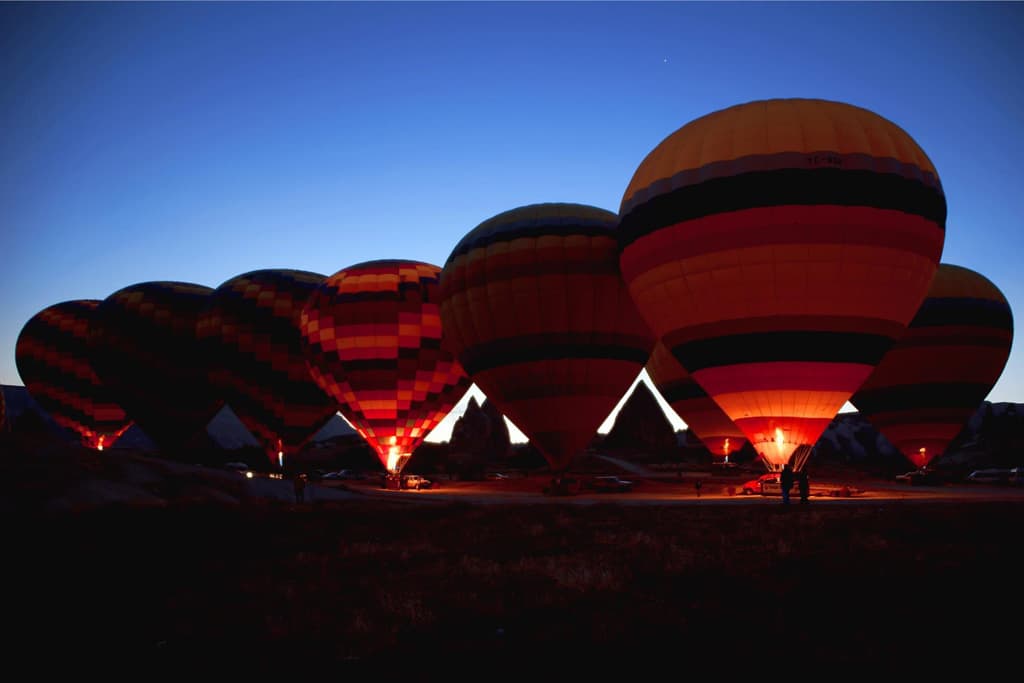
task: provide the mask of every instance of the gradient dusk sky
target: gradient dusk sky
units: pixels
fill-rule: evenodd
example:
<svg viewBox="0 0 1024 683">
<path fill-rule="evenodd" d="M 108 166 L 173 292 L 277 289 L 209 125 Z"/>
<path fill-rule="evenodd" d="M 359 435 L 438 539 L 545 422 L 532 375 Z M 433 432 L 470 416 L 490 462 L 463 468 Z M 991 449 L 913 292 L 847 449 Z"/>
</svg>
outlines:
<svg viewBox="0 0 1024 683">
<path fill-rule="evenodd" d="M 938 169 L 949 208 L 943 261 L 980 271 L 1002 290 L 1017 315 L 1024 293 L 1024 3 L 599 2 L 77 3 L 28 3 L 0 3 L 0 255 L 0 383 L 20 385 L 13 352 L 20 328 L 40 309 L 67 299 L 103 298 L 124 286 L 150 280 L 180 280 L 213 287 L 242 272 L 262 268 L 298 268 L 328 275 L 354 263 L 381 258 L 417 259 L 441 266 L 462 236 L 486 218 L 515 207 L 540 202 L 577 202 L 616 211 L 636 166 L 662 139 L 693 118 L 742 102 L 775 97 L 825 98 L 863 106 L 896 123 L 916 139 Z M 1024 353 L 1018 343 L 989 400 L 1024 402 Z"/>
</svg>

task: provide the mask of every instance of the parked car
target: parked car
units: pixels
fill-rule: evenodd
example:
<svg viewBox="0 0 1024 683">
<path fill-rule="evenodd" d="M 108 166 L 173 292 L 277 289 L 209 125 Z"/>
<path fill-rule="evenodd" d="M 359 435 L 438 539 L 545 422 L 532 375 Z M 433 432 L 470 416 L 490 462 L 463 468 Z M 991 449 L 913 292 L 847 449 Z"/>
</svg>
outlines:
<svg viewBox="0 0 1024 683">
<path fill-rule="evenodd" d="M 327 480 L 361 480 L 365 479 L 365 475 L 362 471 L 347 469 L 340 470 L 323 474 L 321 478 Z"/>
<path fill-rule="evenodd" d="M 912 485 L 933 485 L 943 483 L 949 480 L 949 476 L 936 470 L 925 467 L 917 470 L 907 472 L 896 476 L 895 479 Z"/>
<path fill-rule="evenodd" d="M 225 463 L 223 467 L 228 470 L 237 472 L 239 474 L 248 478 L 253 478 L 254 474 L 247 463 L 238 461 Z"/>
<path fill-rule="evenodd" d="M 634 485 L 632 481 L 622 479 L 614 475 L 607 475 L 605 476 L 595 476 L 585 482 L 586 488 L 599 492 L 627 492 L 631 491 Z"/>
<path fill-rule="evenodd" d="M 968 481 L 977 483 L 1018 484 L 1024 481 L 1024 469 L 1016 468 L 995 468 L 979 469 L 971 472 L 967 477 Z"/>
<path fill-rule="evenodd" d="M 765 484 L 770 487 L 777 486 L 781 486 L 781 474 L 778 472 L 770 472 L 761 475 L 755 479 L 745 482 L 742 487 L 742 493 L 745 495 L 764 494 Z"/>
<path fill-rule="evenodd" d="M 402 488 L 407 489 L 412 489 L 416 490 L 423 489 L 430 489 L 434 482 L 419 475 L 411 474 L 402 476 Z"/>
</svg>

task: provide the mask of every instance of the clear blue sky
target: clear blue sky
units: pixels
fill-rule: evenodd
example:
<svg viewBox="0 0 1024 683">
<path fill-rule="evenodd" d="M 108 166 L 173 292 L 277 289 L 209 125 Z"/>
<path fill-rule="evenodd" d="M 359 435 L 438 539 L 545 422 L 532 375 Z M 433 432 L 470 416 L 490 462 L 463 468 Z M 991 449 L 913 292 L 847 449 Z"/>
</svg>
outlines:
<svg viewBox="0 0 1024 683">
<path fill-rule="evenodd" d="M 1024 3 L 537 3 L 33 3 L 0 4 L 0 384 L 22 384 L 14 363 L 14 343 L 23 324 L 41 308 L 70 298 L 103 298 L 123 286 L 147 280 L 182 280 L 214 287 L 233 276 L 256 268 L 293 267 L 329 274 L 361 260 L 404 257 L 442 265 L 459 238 L 483 220 L 518 205 L 548 201 L 580 202 L 615 210 L 639 161 L 663 138 L 693 118 L 740 102 L 773 97 L 814 97 L 846 101 L 872 110 L 906 128 L 936 163 L 950 207 L 943 261 L 975 269 L 990 278 L 1007 296 L 1018 320 L 1024 295 Z M 1024 401 L 1024 361 L 1019 343 L 989 400 Z"/>
</svg>

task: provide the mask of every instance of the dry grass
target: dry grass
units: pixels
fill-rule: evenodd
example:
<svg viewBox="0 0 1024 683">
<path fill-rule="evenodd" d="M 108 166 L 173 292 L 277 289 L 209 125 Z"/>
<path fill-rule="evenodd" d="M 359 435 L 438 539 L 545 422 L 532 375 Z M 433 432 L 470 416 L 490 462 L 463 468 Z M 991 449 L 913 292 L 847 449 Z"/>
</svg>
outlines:
<svg viewBox="0 0 1024 683">
<path fill-rule="evenodd" d="M 298 656 L 315 668 L 349 662 L 391 662 L 396 655 L 466 661 L 480 657 L 571 658 L 599 652 L 612 657 L 686 657 L 709 664 L 754 662 L 781 647 L 803 647 L 812 662 L 896 662 L 907 649 L 943 647 L 946 659 L 973 646 L 995 647 L 1017 641 L 1015 630 L 1002 626 L 1002 615 L 1020 613 L 1019 506 L 1012 504 L 873 504 L 783 509 L 771 506 L 702 506 L 402 505 L 360 501 L 319 508 L 183 506 L 160 509 L 105 508 L 75 515 L 24 517 L 12 528 L 6 602 L 22 645 L 59 642 L 88 645 L 95 652 L 128 652 L 165 661 L 228 661 L 244 652 L 246 661 L 272 666 Z M 979 586 L 999 599 L 971 597 Z"/>
</svg>

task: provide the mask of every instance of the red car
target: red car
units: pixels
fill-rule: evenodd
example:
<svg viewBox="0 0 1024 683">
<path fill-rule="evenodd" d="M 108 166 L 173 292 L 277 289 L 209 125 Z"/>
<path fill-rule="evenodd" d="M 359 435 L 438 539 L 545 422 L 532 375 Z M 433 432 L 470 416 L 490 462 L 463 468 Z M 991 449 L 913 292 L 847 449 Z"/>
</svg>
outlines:
<svg viewBox="0 0 1024 683">
<path fill-rule="evenodd" d="M 770 472 L 762 475 L 757 478 L 744 483 L 742 487 L 742 493 L 745 495 L 762 494 L 764 491 L 764 485 L 781 485 L 781 473 L 777 472 Z"/>
</svg>

